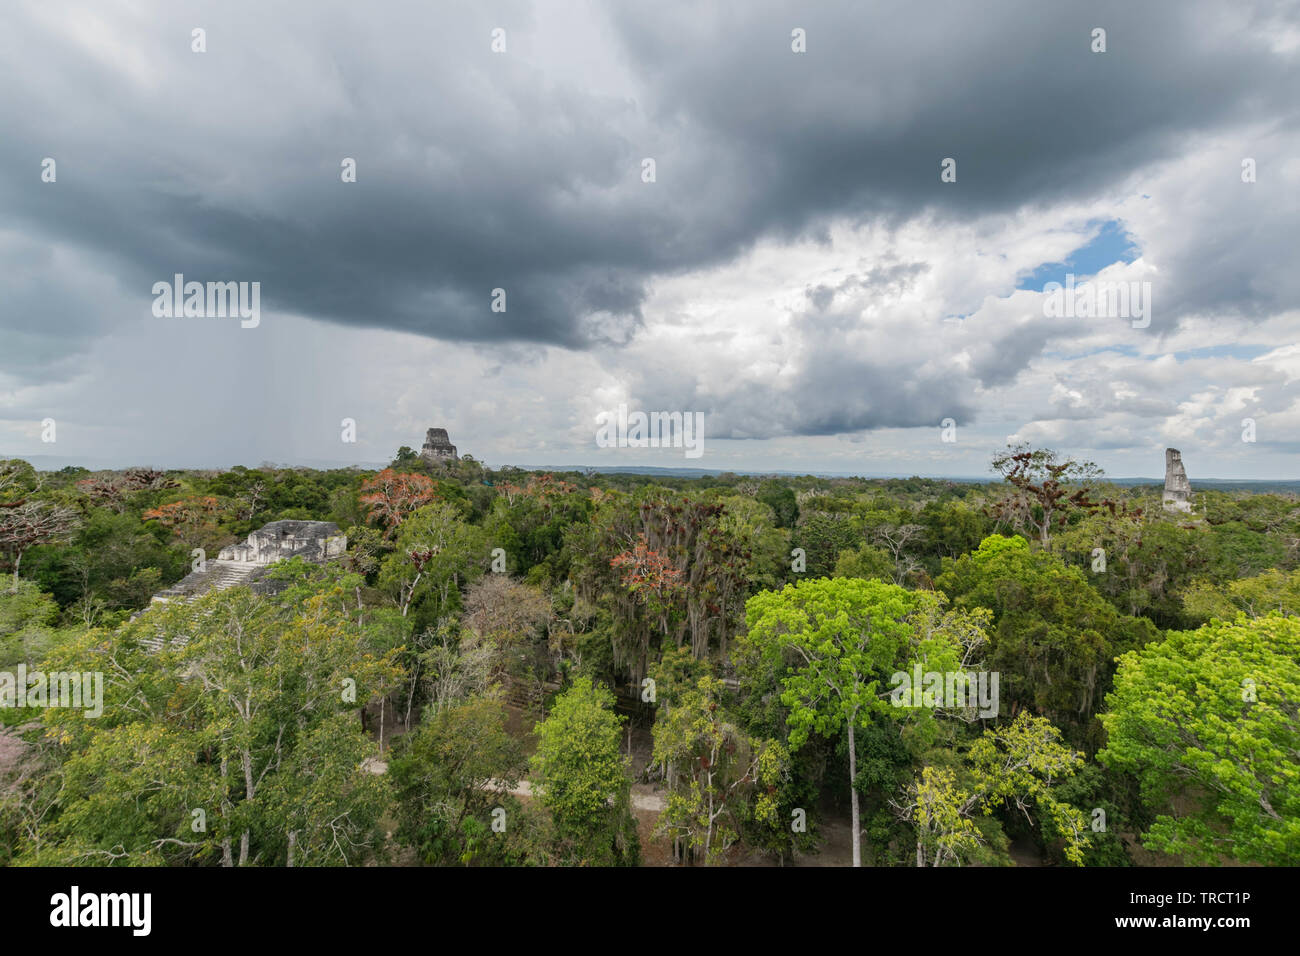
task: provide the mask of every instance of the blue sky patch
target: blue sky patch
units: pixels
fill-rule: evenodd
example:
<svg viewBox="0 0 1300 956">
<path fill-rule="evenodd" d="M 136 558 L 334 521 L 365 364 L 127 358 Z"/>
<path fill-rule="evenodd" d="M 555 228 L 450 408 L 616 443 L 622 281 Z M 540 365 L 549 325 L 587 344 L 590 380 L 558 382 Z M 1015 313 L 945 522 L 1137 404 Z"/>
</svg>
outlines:
<svg viewBox="0 0 1300 956">
<path fill-rule="evenodd" d="M 1017 290 L 1041 291 L 1048 282 L 1065 283 L 1066 274 L 1073 274 L 1077 281 L 1083 277 L 1093 276 L 1106 267 L 1117 262 L 1133 262 L 1140 254 L 1140 250 L 1118 220 L 1108 220 L 1103 224 L 1093 239 L 1075 250 L 1062 262 L 1044 263 L 1020 280 L 1016 286 Z"/>
</svg>

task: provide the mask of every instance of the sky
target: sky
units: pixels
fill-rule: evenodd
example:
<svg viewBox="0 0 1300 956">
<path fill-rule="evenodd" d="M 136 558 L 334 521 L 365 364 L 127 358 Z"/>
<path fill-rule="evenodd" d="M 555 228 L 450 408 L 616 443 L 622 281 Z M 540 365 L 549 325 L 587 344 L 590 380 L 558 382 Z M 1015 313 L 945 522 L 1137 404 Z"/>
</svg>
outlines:
<svg viewBox="0 0 1300 956">
<path fill-rule="evenodd" d="M 725 470 L 979 477 L 997 449 L 1021 440 L 1094 461 L 1114 477 L 1161 476 L 1166 446 L 1180 448 L 1190 477 L 1300 479 L 1300 5 L 1294 2 L 1095 2 L 882 0 L 582 2 L 92 2 L 8 0 L 0 19 L 0 457 L 96 466 L 215 467 L 277 463 L 383 463 L 439 425 L 462 451 L 490 464 L 691 467 Z M 703 415 L 701 455 L 678 448 L 599 447 L 597 415 L 618 408 Z M 226 316 L 158 316 L 156 282 L 258 282 L 257 325 Z M 1050 282 L 1131 288 L 1146 315 L 1054 310 Z"/>
</svg>

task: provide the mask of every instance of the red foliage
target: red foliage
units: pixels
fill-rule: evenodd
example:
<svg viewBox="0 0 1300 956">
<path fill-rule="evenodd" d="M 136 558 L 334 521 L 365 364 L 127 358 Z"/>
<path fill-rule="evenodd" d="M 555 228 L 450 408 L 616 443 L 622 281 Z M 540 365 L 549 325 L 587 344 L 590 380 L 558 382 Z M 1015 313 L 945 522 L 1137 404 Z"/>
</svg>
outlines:
<svg viewBox="0 0 1300 956">
<path fill-rule="evenodd" d="M 660 596 L 680 585 L 683 572 L 675 567 L 666 555 L 649 547 L 643 533 L 635 546 L 611 559 L 611 566 L 622 570 L 622 584 L 633 591 L 649 590 Z"/>
<path fill-rule="evenodd" d="M 142 517 L 145 521 L 156 520 L 165 527 L 172 528 L 198 523 L 216 514 L 221 507 L 217 498 L 209 496 L 202 496 L 185 499 L 158 507 L 145 512 Z"/>
<path fill-rule="evenodd" d="M 386 525 L 386 534 L 391 535 L 406 517 L 419 508 L 436 500 L 438 495 L 432 480 L 426 476 L 412 473 L 397 472 L 388 467 L 362 484 L 360 501 L 369 511 L 369 517 Z"/>
</svg>

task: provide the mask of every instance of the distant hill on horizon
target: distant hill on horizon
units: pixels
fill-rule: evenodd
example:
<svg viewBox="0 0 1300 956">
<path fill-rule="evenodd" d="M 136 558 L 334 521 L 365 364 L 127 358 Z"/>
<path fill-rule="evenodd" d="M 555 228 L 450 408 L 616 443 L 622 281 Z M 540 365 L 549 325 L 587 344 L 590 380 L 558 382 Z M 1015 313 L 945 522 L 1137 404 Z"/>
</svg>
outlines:
<svg viewBox="0 0 1300 956">
<path fill-rule="evenodd" d="M 690 478 L 715 477 L 726 474 L 754 477 L 791 477 L 858 478 L 869 480 L 905 480 L 910 478 L 971 484 L 991 484 L 996 482 L 994 475 L 964 476 L 914 474 L 739 469 L 717 469 L 651 466 L 603 466 L 579 464 L 515 465 L 505 464 L 494 466 L 483 464 L 498 471 L 509 466 L 532 472 L 585 472 Z M 24 459 L 41 471 L 56 471 L 66 467 L 83 467 L 93 471 L 120 470 L 129 467 L 153 467 L 162 470 L 226 470 L 243 464 L 174 466 L 152 461 L 119 462 L 99 459 L 53 456 L 32 456 Z M 1204 487 L 1222 490 L 1274 491 L 1300 493 L 1300 479 L 1223 479 L 1207 477 L 1192 477 L 1193 492 Z M 390 462 L 365 462 L 311 459 L 301 459 L 296 461 L 242 465 L 248 468 L 277 467 L 304 467 L 322 470 L 356 468 L 362 470 L 380 470 L 388 466 Z M 1163 486 L 1164 477 L 1106 477 L 1106 482 L 1123 487 L 1147 485 Z M 0 453 L 0 461 L 8 457 Z"/>
<path fill-rule="evenodd" d="M 528 465 L 519 467 L 531 471 L 561 471 L 578 472 L 590 470 L 596 473 L 658 475 L 673 477 L 700 477 L 730 474 L 759 477 L 767 476 L 883 479 L 905 480 L 911 478 L 972 484 L 997 484 L 996 476 L 961 476 L 890 473 L 867 474 L 855 472 L 809 472 L 785 470 L 740 470 L 634 466 L 602 467 L 588 466 Z M 1193 493 L 1200 486 L 1213 486 L 1215 490 L 1262 490 L 1266 488 L 1300 492 L 1300 479 L 1234 479 L 1201 478 L 1192 480 Z M 1164 487 L 1163 477 L 1106 477 L 1103 482 L 1125 487 L 1151 485 Z"/>
</svg>

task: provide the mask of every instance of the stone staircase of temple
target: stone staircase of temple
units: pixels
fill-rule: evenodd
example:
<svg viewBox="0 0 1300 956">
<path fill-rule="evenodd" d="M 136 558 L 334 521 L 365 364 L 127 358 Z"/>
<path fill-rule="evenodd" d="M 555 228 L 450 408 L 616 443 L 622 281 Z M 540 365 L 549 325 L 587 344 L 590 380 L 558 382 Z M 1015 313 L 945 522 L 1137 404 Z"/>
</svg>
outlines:
<svg viewBox="0 0 1300 956">
<path fill-rule="evenodd" d="M 222 591 L 233 587 L 252 583 L 257 572 L 266 568 L 247 562 L 209 560 L 204 570 L 192 572 L 180 581 L 153 597 L 153 603 L 169 603 L 173 601 L 188 603 L 212 591 Z M 141 639 L 144 645 L 154 651 L 162 649 L 164 640 L 160 630 L 157 636 Z M 177 635 L 171 643 L 184 646 L 185 639 Z"/>
<path fill-rule="evenodd" d="M 247 562 L 209 560 L 204 570 L 194 571 L 171 587 L 156 594 L 154 600 L 167 601 L 175 599 L 192 600 L 213 590 L 225 590 L 233 587 L 250 583 L 253 573 L 262 569 L 258 565 Z"/>
<path fill-rule="evenodd" d="M 342 556 L 347 549 L 347 539 L 334 523 L 293 519 L 281 519 L 267 524 L 250 534 L 245 542 L 233 544 L 222 548 L 216 559 L 207 560 L 201 570 L 194 571 L 172 586 L 154 595 L 151 604 L 188 604 L 205 595 L 239 586 L 248 585 L 261 595 L 275 594 L 284 587 L 266 579 L 267 568 L 289 558 L 320 564 Z M 160 625 L 153 639 L 142 639 L 147 646 L 158 650 L 166 642 Z M 184 645 L 189 639 L 182 634 L 172 633 L 171 644 Z M 142 611 L 133 615 L 132 621 L 140 617 Z"/>
</svg>

